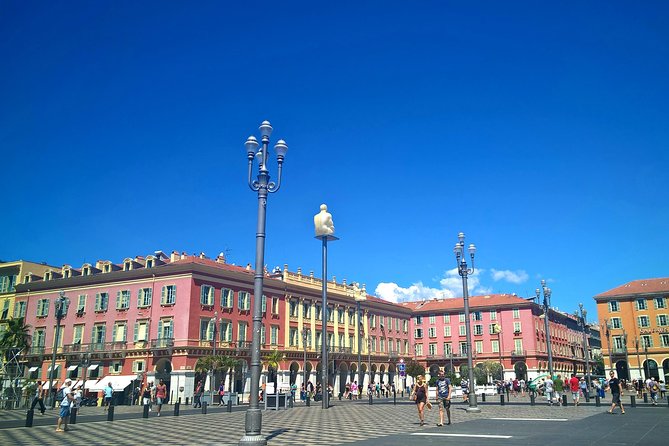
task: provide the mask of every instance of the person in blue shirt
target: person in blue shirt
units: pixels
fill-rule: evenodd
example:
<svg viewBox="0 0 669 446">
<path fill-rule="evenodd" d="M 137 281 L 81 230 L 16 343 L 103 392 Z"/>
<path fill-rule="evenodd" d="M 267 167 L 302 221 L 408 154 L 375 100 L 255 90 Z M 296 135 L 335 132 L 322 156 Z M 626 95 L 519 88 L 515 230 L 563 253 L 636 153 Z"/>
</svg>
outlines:
<svg viewBox="0 0 669 446">
<path fill-rule="evenodd" d="M 451 414 L 450 410 L 452 390 L 452 386 L 449 378 L 446 378 L 443 369 L 438 371 L 438 377 L 436 381 L 437 391 L 437 403 L 439 407 L 440 422 L 436 425 L 442 427 L 444 423 L 444 409 L 446 410 L 448 421 L 447 425 L 451 425 Z"/>
<path fill-rule="evenodd" d="M 113 388 L 111 382 L 109 382 L 107 386 L 107 387 L 104 388 L 104 403 L 105 409 L 103 410 L 107 411 L 109 406 L 111 405 L 111 403 L 113 395 Z"/>
</svg>

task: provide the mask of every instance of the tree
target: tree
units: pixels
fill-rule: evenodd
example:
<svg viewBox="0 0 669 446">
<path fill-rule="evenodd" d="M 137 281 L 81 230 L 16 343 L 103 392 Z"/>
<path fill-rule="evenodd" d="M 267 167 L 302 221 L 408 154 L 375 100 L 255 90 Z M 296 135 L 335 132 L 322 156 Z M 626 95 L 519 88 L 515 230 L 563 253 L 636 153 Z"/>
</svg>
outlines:
<svg viewBox="0 0 669 446">
<path fill-rule="evenodd" d="M 280 352 L 274 348 L 270 353 L 266 355 L 264 359 L 264 363 L 268 366 L 269 378 L 273 377 L 275 393 L 278 393 L 278 375 L 280 362 L 284 360 L 285 356 L 284 352 Z"/>
<path fill-rule="evenodd" d="M 590 366 L 592 367 L 591 372 L 594 375 L 605 375 L 605 366 L 603 356 L 600 354 L 596 354 L 593 358 L 593 364 Z"/>
<path fill-rule="evenodd" d="M 0 350 L 3 356 L 6 360 L 10 360 L 13 356 L 22 350 L 29 348 L 31 344 L 30 326 L 25 324 L 24 317 L 16 318 L 12 318 L 8 321 L 6 330 L 0 339 Z"/>
<path fill-rule="evenodd" d="M 229 391 L 232 392 L 234 388 L 233 385 L 233 377 L 235 369 L 240 365 L 240 361 L 234 357 L 228 356 L 224 356 L 222 360 L 222 365 L 224 369 L 229 373 Z"/>
<path fill-rule="evenodd" d="M 215 374 L 217 370 L 221 369 L 223 367 L 222 363 L 223 357 L 219 355 L 209 355 L 198 358 L 198 359 L 195 365 L 195 370 L 198 374 L 196 378 L 196 383 L 205 379 L 207 375 L 211 372 Z M 212 390 L 215 387 L 212 381 L 211 386 Z"/>
<path fill-rule="evenodd" d="M 405 367 L 406 374 L 410 376 L 415 379 L 417 376 L 426 374 L 425 373 L 425 368 L 421 365 L 415 361 L 413 361 L 413 360 L 406 364 L 406 369 Z"/>
</svg>

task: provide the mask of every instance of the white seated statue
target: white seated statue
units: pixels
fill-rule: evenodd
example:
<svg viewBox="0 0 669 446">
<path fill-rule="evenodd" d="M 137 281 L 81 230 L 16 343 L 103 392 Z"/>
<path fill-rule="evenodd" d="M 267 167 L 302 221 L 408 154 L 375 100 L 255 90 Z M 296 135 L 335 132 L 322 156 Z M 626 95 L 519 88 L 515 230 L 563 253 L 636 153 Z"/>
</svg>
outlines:
<svg viewBox="0 0 669 446">
<path fill-rule="evenodd" d="M 327 207 L 324 203 L 320 207 L 320 212 L 314 216 L 314 221 L 316 237 L 320 237 L 324 236 L 333 235 L 335 231 L 332 216 L 331 214 L 327 212 Z"/>
</svg>

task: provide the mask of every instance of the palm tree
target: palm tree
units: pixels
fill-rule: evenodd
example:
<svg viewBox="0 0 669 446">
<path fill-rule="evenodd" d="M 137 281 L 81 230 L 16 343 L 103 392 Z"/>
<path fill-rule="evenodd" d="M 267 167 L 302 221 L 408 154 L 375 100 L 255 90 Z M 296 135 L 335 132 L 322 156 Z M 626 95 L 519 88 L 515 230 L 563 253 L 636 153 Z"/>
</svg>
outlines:
<svg viewBox="0 0 669 446">
<path fill-rule="evenodd" d="M 273 351 L 264 357 L 264 363 L 268 366 L 268 370 L 271 377 L 273 374 L 273 378 L 275 393 L 278 393 L 278 375 L 280 362 L 284 360 L 285 356 L 284 352 L 280 352 L 276 349 L 272 350 Z"/>
<path fill-rule="evenodd" d="M 11 318 L 8 322 L 7 328 L 0 339 L 0 351 L 5 359 L 9 360 L 12 355 L 16 354 L 22 350 L 29 348 L 31 344 L 30 326 L 25 324 L 24 317 L 18 318 Z"/>
<path fill-rule="evenodd" d="M 239 366 L 240 362 L 239 360 L 233 357 L 229 356 L 223 356 L 221 363 L 223 369 L 226 369 L 229 374 L 229 392 L 233 392 L 233 376 L 235 369 Z"/>
<path fill-rule="evenodd" d="M 222 364 L 223 357 L 218 355 L 208 355 L 199 358 L 195 365 L 195 370 L 198 374 L 196 379 L 196 383 L 201 380 L 205 379 L 209 372 L 215 374 L 217 370 L 221 369 L 223 367 Z M 210 385 L 212 390 L 214 386 L 213 381 Z"/>
</svg>

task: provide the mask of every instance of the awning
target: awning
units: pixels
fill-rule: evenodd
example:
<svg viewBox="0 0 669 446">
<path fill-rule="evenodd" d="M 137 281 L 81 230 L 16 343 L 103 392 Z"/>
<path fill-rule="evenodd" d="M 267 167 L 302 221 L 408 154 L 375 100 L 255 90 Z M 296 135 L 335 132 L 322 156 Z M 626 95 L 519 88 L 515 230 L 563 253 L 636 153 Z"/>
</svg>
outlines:
<svg viewBox="0 0 669 446">
<path fill-rule="evenodd" d="M 88 368 L 89 372 L 90 370 L 94 370 L 98 368 L 99 366 L 99 364 L 91 364 Z"/>
<path fill-rule="evenodd" d="M 98 391 L 98 389 L 95 389 L 97 386 L 98 379 L 96 378 L 94 379 L 92 379 L 86 380 L 84 389 L 85 388 L 87 390 L 94 391 Z"/>
<path fill-rule="evenodd" d="M 90 390 L 95 391 L 100 391 L 107 387 L 110 382 L 114 391 L 122 391 L 132 383 L 136 379 L 136 375 L 110 375 L 99 380 L 94 387 L 90 388 Z"/>
<path fill-rule="evenodd" d="M 48 373 L 49 372 L 52 370 L 52 366 L 49 366 L 47 369 Z M 55 367 L 56 370 L 60 368 L 60 365 L 58 364 L 56 364 Z"/>
<path fill-rule="evenodd" d="M 68 367 L 67 370 L 70 371 L 76 370 L 78 367 L 78 365 L 72 365 Z"/>
<path fill-rule="evenodd" d="M 50 389 L 50 381 L 45 381 L 43 384 L 43 389 L 46 390 Z M 58 386 L 58 382 L 57 380 L 53 380 L 55 381 L 54 384 L 56 386 Z"/>
<path fill-rule="evenodd" d="M 37 371 L 40 368 L 36 366 L 32 366 L 34 367 L 30 367 L 28 371 L 32 373 L 33 372 Z"/>
</svg>

